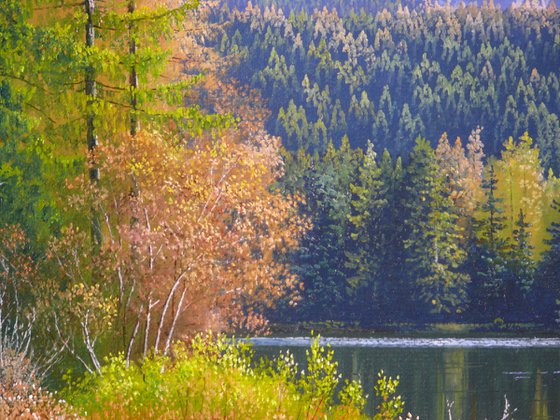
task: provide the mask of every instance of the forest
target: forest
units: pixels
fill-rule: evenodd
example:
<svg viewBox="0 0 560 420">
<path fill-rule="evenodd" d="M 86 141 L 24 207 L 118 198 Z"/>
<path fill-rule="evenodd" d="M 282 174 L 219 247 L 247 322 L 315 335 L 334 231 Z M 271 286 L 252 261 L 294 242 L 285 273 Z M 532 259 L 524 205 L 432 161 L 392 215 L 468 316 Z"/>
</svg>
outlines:
<svg viewBox="0 0 560 420">
<path fill-rule="evenodd" d="M 456 6 L 425 3 L 412 9 L 401 3 L 352 2 L 350 7 L 343 7 L 337 2 L 225 2 L 213 19 L 230 21 L 215 46 L 234 62 L 228 74 L 262 93 L 271 111 L 266 128 L 283 139 L 286 172 L 278 184 L 284 191 L 305 196 L 300 212 L 313 224 L 287 262 L 304 284 L 300 305 L 272 315 L 282 319 L 322 321 L 336 319 L 372 325 L 411 320 L 424 322 L 437 320 L 535 322 L 553 325 L 557 317 L 559 220 L 558 154 L 560 142 L 559 103 L 560 16 L 553 2 L 546 6 L 528 2 L 503 9 L 492 2 Z"/>
<path fill-rule="evenodd" d="M 511 5 L 386 1 L 286 0 L 223 1 L 83 0 L 72 3 L 56 0 L 0 0 L 0 401 L 0 417 L 39 416 L 146 418 L 269 418 L 274 415 L 292 418 L 358 418 L 368 398 L 359 381 L 341 381 L 331 350 L 320 346 L 318 336 L 306 353 L 306 370 L 300 370 L 289 351 L 272 360 L 256 362 L 246 343 L 215 333 L 266 334 L 279 322 L 342 322 L 367 328 L 452 322 L 557 330 L 560 322 L 560 61 L 560 15 L 553 0 L 547 5 L 533 0 Z M 397 418 L 405 405 L 395 391 L 400 380 L 380 373 L 374 388 L 375 420 Z"/>
</svg>

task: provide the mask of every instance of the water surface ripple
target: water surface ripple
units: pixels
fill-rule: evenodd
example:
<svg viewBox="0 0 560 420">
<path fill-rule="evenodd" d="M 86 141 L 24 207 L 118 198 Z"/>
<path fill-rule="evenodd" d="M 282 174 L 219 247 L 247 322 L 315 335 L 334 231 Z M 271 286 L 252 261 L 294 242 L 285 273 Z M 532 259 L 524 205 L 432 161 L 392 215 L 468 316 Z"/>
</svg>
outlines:
<svg viewBox="0 0 560 420">
<path fill-rule="evenodd" d="M 482 338 L 363 338 L 337 338 L 321 337 L 319 342 L 323 345 L 328 344 L 333 347 L 359 347 L 382 348 L 560 348 L 560 338 Z M 255 337 L 248 340 L 256 346 L 283 346 L 306 347 L 311 345 L 312 339 L 308 337 Z"/>
</svg>

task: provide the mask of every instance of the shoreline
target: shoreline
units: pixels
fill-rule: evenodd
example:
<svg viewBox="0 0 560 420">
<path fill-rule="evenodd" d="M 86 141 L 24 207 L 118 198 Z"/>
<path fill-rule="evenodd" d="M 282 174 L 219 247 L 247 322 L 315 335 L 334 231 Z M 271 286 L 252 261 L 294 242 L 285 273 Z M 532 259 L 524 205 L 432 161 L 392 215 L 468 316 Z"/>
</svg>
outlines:
<svg viewBox="0 0 560 420">
<path fill-rule="evenodd" d="M 525 337 L 529 338 L 536 337 L 549 338 L 560 337 L 560 331 L 547 327 L 543 324 L 525 323 L 438 323 L 421 324 L 403 323 L 388 324 L 370 327 L 363 327 L 351 323 L 327 321 L 321 322 L 271 323 L 268 337 L 309 336 L 318 334 L 325 337 L 348 337 L 353 338 L 386 337 L 432 338 L 439 337 L 487 337 L 506 338 L 511 337 L 521 338 Z"/>
</svg>

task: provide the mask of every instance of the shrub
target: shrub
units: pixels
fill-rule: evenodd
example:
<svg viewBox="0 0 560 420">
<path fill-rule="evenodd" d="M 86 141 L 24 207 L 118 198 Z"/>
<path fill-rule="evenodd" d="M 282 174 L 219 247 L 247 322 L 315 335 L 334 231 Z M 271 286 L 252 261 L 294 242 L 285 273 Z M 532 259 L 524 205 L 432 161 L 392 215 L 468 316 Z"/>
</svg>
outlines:
<svg viewBox="0 0 560 420">
<path fill-rule="evenodd" d="M 196 418 L 206 419 L 221 418 L 305 418 L 309 419 L 328 418 L 362 418 L 367 396 L 363 396 L 363 388 L 359 382 L 348 380 L 337 394 L 340 378 L 331 348 L 320 346 L 317 336 L 307 354 L 307 371 L 300 371 L 291 353 L 283 352 L 276 359 L 256 361 L 248 343 L 225 338 L 224 336 L 198 335 L 188 347 L 179 343 L 174 346 L 173 354 L 169 356 L 155 355 L 147 358 L 143 362 L 127 366 L 123 355 L 107 359 L 100 373 L 87 374 L 82 379 L 72 382 L 65 391 L 65 396 L 78 411 L 91 418 L 154 419 Z M 389 395 L 397 385 L 394 381 L 382 389 Z M 336 405 L 335 396 L 340 402 Z"/>
</svg>

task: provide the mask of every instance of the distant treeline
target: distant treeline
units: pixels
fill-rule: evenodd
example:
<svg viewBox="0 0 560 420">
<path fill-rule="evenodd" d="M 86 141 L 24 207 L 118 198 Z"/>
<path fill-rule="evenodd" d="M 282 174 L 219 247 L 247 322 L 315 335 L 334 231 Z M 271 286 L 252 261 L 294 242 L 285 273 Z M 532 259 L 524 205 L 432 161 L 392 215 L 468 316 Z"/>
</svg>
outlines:
<svg viewBox="0 0 560 420">
<path fill-rule="evenodd" d="M 374 2 L 349 2 L 344 16 L 335 11 L 340 5 L 336 1 L 308 2 L 318 9 L 311 13 L 297 2 L 240 2 L 241 11 L 224 6 L 215 17 L 229 19 L 218 45 L 222 52 L 238 60 L 230 72 L 243 83 L 261 90 L 272 111 L 268 128 L 284 140 L 286 169 L 280 188 L 305 195 L 306 203 L 300 211 L 312 220 L 313 226 L 289 261 L 305 286 L 297 309 L 282 311 L 282 318 L 323 320 L 343 319 L 374 323 L 398 320 L 436 320 L 451 313 L 457 320 L 490 321 L 497 319 L 554 323 L 556 316 L 556 300 L 560 295 L 559 183 L 554 174 L 560 171 L 560 13 L 552 6 L 547 9 L 536 3 L 502 10 L 493 3 L 455 7 L 424 4 L 415 10 L 395 4 L 384 9 Z"/>
<path fill-rule="evenodd" d="M 338 150 L 329 144 L 325 153 L 311 155 L 301 152 L 296 156 L 287 158 L 287 171 L 281 187 L 288 191 L 302 192 L 307 200 L 301 211 L 312 219 L 313 228 L 305 237 L 291 260 L 292 268 L 304 282 L 303 298 L 296 310 L 289 310 L 282 315 L 300 319 L 325 320 L 334 319 L 359 320 L 367 324 L 394 321 L 421 321 L 444 319 L 491 321 L 498 318 L 519 322 L 527 321 L 553 324 L 556 317 L 555 299 L 560 295 L 560 202 L 560 183 L 556 177 L 542 178 L 543 170 L 531 138 L 525 135 L 518 141 L 508 139 L 500 159 L 489 158 L 484 166 L 480 128 L 469 135 L 465 148 L 458 139 L 453 145 L 444 135 L 434 150 L 425 139 L 418 138 L 404 165 L 401 158 L 394 160 L 388 151 L 377 154 L 370 142 L 365 152 L 351 149 L 346 140 Z"/>
<path fill-rule="evenodd" d="M 289 14 L 292 10 L 298 12 L 302 10 L 311 13 L 316 10 L 320 10 L 326 7 L 330 9 L 335 9 L 339 15 L 348 15 L 353 12 L 362 9 L 370 13 L 384 9 L 395 11 L 399 6 L 403 7 L 416 8 L 431 7 L 436 4 L 450 4 L 456 6 L 462 4 L 472 4 L 482 6 L 490 3 L 488 0 L 477 0 L 469 1 L 461 0 L 439 1 L 411 0 L 300 0 L 229 0 L 226 2 L 230 8 L 244 9 L 250 3 L 261 8 L 272 7 L 280 9 Z M 533 0 L 528 2 L 523 0 L 496 0 L 490 4 L 504 8 L 522 6 L 527 6 L 539 8 L 547 8 L 551 3 L 555 5 L 555 0 Z"/>
</svg>

